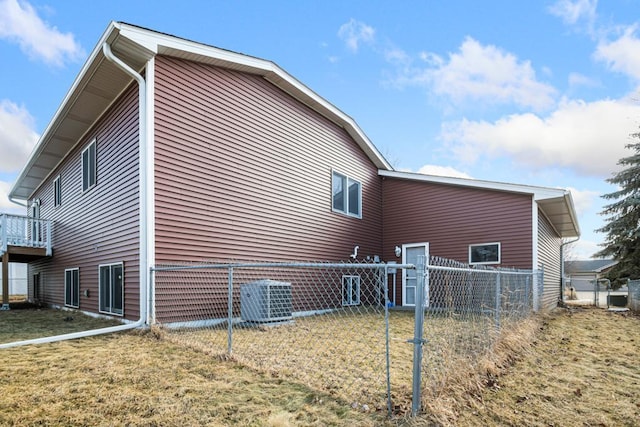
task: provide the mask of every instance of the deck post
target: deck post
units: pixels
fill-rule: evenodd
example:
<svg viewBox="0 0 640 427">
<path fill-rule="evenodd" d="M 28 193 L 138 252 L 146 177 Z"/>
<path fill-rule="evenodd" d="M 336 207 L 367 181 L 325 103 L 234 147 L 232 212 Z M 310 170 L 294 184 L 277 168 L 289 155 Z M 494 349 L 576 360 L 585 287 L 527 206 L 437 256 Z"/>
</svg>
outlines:
<svg viewBox="0 0 640 427">
<path fill-rule="evenodd" d="M 2 305 L 0 308 L 0 310 L 9 310 L 9 270 L 8 266 L 9 262 L 9 255 L 8 251 L 5 251 L 2 256 Z"/>
</svg>

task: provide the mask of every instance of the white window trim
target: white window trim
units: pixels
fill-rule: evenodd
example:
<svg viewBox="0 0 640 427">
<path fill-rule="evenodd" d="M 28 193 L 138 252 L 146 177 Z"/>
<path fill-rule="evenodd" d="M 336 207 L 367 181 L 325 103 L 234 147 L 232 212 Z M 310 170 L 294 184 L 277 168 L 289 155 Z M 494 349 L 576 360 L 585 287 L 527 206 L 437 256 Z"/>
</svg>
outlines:
<svg viewBox="0 0 640 427">
<path fill-rule="evenodd" d="M 351 217 L 355 218 L 362 219 L 363 204 L 362 189 L 362 182 L 348 175 L 338 171 L 332 169 L 331 180 L 331 203 L 332 211 L 338 213 Z M 333 184 L 335 176 L 336 175 L 343 177 L 346 183 L 346 186 L 343 186 L 344 198 L 344 202 L 345 210 L 334 209 L 333 198 Z M 359 214 L 354 214 L 349 211 L 349 207 L 348 188 L 349 180 L 358 184 Z"/>
<path fill-rule="evenodd" d="M 468 250 L 468 259 L 470 265 L 496 265 L 501 263 L 501 242 L 489 242 L 487 243 L 470 244 Z M 490 245 L 497 245 L 497 251 L 498 257 L 497 261 L 477 262 L 472 262 L 472 247 L 483 246 L 488 246 Z"/>
<path fill-rule="evenodd" d="M 80 296 L 80 283 L 79 268 L 75 267 L 77 268 L 73 268 L 65 269 L 64 291 L 65 299 L 64 304 L 66 307 L 79 308 Z M 67 302 L 66 298 L 67 294 L 67 272 L 72 272 L 77 270 L 78 274 L 77 293 L 77 298 L 78 304 L 76 305 Z M 73 295 L 72 298 L 73 300 Z"/>
<path fill-rule="evenodd" d="M 54 207 L 57 207 L 61 205 L 62 200 L 62 196 L 61 175 L 59 175 L 54 179 L 53 186 L 53 195 Z"/>
<path fill-rule="evenodd" d="M 82 150 L 81 159 L 81 185 L 83 193 L 87 192 L 96 186 L 97 182 L 97 138 L 95 138 Z M 93 153 L 93 164 L 94 168 L 93 173 L 93 182 L 91 185 L 89 182 L 87 188 L 84 188 L 85 178 L 84 174 L 85 166 L 84 164 L 85 160 L 85 152 L 90 150 L 91 146 L 95 147 L 94 148 Z"/>
<path fill-rule="evenodd" d="M 98 266 L 98 311 L 105 314 L 117 316 L 124 316 L 125 300 L 124 301 L 125 291 L 124 262 L 114 262 L 116 263 L 100 264 Z M 103 310 L 101 309 L 102 305 L 101 279 L 101 272 L 103 267 L 112 267 L 115 266 L 120 266 L 122 269 L 122 312 L 120 313 L 109 311 Z"/>
<path fill-rule="evenodd" d="M 361 297 L 361 279 L 359 275 L 342 275 L 342 306 L 355 306 L 360 305 Z M 357 297 L 355 302 L 351 298 L 353 294 L 352 289 L 354 282 L 357 287 Z M 345 300 L 345 285 L 349 286 L 349 291 L 347 295 L 349 296 L 349 300 Z"/>
</svg>

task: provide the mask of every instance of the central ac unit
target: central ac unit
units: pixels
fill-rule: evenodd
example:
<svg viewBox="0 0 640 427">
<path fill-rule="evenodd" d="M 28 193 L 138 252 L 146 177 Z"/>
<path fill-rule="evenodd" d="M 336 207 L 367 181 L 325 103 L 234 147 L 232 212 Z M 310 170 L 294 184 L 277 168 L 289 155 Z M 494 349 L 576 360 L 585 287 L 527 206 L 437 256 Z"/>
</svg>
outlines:
<svg viewBox="0 0 640 427">
<path fill-rule="evenodd" d="M 272 280 L 265 279 L 254 282 L 241 285 L 241 316 L 242 320 L 252 322 L 270 322 L 292 320 L 292 301 L 291 284 Z"/>
</svg>

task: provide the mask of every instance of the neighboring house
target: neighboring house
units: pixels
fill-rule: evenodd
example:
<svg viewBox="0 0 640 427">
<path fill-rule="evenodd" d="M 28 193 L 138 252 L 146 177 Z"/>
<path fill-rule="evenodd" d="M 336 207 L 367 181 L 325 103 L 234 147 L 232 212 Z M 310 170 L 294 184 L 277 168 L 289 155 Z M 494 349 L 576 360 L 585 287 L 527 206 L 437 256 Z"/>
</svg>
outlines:
<svg viewBox="0 0 640 427">
<path fill-rule="evenodd" d="M 394 246 L 401 246 L 408 261 L 420 251 L 419 244 L 431 242 L 431 254 L 490 265 L 535 268 L 544 265 L 550 300 L 559 298 L 560 239 L 580 234 L 570 195 L 564 190 L 435 177 L 396 172 L 352 119 L 273 63 L 122 23 L 112 23 L 96 46 L 45 132 L 9 194 L 11 198 L 28 201 L 31 222 L 38 217 L 50 222 L 52 249 L 30 260 L 29 295 L 38 301 L 132 319 L 145 318 L 150 266 L 158 264 L 212 260 L 282 261 L 346 260 L 356 244 L 363 255 L 382 255 L 382 260 L 396 260 Z M 399 290 L 406 305 L 411 305 L 411 288 L 404 279 Z"/>
<path fill-rule="evenodd" d="M 596 259 L 594 260 L 579 260 L 565 261 L 564 265 L 565 275 L 567 282 L 567 286 L 573 287 L 575 291 L 594 291 L 594 282 L 604 277 L 618 262 L 612 259 Z"/>
</svg>

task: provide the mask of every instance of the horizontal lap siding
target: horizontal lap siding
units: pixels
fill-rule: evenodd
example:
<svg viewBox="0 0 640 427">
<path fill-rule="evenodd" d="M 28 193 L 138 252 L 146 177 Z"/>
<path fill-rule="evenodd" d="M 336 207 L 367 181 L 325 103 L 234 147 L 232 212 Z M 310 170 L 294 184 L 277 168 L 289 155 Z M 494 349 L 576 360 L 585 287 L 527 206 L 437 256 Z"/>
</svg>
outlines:
<svg viewBox="0 0 640 427">
<path fill-rule="evenodd" d="M 465 188 L 447 185 L 388 178 L 383 181 L 384 217 L 384 255 L 386 259 L 394 259 L 393 248 L 408 243 L 429 242 L 431 255 L 468 262 L 468 248 L 470 244 L 501 242 L 501 266 L 532 269 L 532 231 L 531 196 L 489 190 Z"/>
<path fill-rule="evenodd" d="M 30 291 L 33 296 L 33 273 L 41 273 L 41 286 L 45 303 L 64 305 L 64 270 L 68 268 L 79 268 L 80 278 L 80 309 L 98 313 L 98 265 L 123 262 L 125 285 L 124 314 L 127 319 L 139 319 L 139 235 L 138 212 L 139 185 L 138 164 L 138 108 L 137 87 L 131 86 L 111 108 L 38 190 L 35 196 L 41 199 L 41 218 L 53 220 L 53 237 L 54 257 L 30 264 Z M 82 193 L 82 151 L 95 137 L 97 141 L 97 185 L 86 193 Z M 62 193 L 62 205 L 53 207 L 53 179 L 61 175 Z M 82 294 L 86 289 L 90 292 L 88 297 Z"/>
<path fill-rule="evenodd" d="M 544 272 L 544 288 L 541 300 L 541 308 L 548 309 L 555 307 L 561 295 L 561 271 L 560 267 L 561 261 L 561 246 L 562 240 L 557 234 L 541 211 L 539 212 L 538 221 L 538 240 L 539 264 L 538 268 L 542 268 Z"/>
<path fill-rule="evenodd" d="M 158 263 L 200 260 L 346 260 L 356 244 L 364 255 L 381 254 L 381 184 L 376 168 L 344 130 L 295 100 L 260 77 L 167 57 L 158 57 L 156 61 L 155 153 L 156 259 Z M 331 212 L 331 186 L 332 168 L 361 181 L 364 201 L 362 220 Z"/>
</svg>

